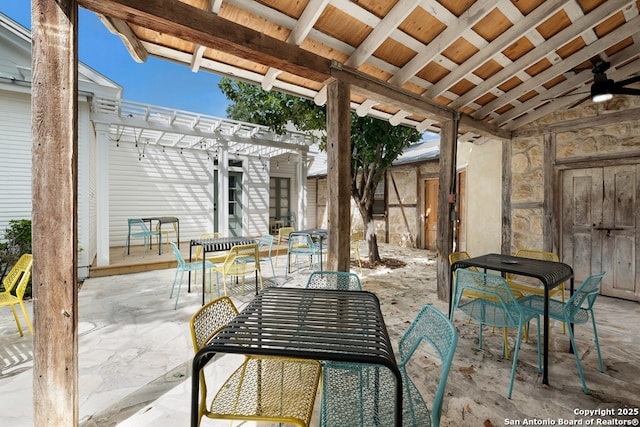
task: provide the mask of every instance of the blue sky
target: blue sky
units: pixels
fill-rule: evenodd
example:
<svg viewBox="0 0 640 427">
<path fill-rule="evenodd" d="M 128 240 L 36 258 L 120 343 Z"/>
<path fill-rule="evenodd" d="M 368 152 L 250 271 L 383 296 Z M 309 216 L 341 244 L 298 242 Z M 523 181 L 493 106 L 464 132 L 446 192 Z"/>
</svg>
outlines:
<svg viewBox="0 0 640 427">
<path fill-rule="evenodd" d="M 194 73 L 185 65 L 149 57 L 145 63 L 140 64 L 133 60 L 118 37 L 110 33 L 93 12 L 80 8 L 79 19 L 79 57 L 80 61 L 122 86 L 124 90 L 123 99 L 171 108 L 201 113 L 219 117 L 226 117 L 225 111 L 228 101 L 218 88 L 220 76 L 210 73 L 201 71 Z M 31 0 L 0 0 L 0 11 L 26 27 L 31 29 Z"/>
</svg>

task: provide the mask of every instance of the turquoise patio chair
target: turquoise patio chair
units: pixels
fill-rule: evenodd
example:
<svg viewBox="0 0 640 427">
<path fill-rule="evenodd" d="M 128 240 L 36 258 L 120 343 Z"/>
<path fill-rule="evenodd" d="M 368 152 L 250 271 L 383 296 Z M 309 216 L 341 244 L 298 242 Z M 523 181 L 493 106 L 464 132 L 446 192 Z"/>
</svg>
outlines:
<svg viewBox="0 0 640 427">
<path fill-rule="evenodd" d="M 549 299 L 549 318 L 572 324 L 585 324 L 591 317 L 600 371 L 604 373 L 604 368 L 599 343 L 593 306 L 599 293 L 599 288 L 605 272 L 587 277 L 566 303 L 553 299 Z M 542 315 L 544 314 L 544 297 L 536 294 L 525 297 L 519 300 L 522 305 Z M 573 328 L 568 328 L 569 332 L 570 340 L 576 362 L 584 393 L 589 393 L 584 376 L 578 352 L 576 346 Z"/>
<path fill-rule="evenodd" d="M 313 269 L 314 261 L 313 263 L 314 257 L 318 257 L 321 256 L 319 245 L 313 241 L 311 234 L 299 232 L 292 232 L 289 234 L 286 273 L 286 277 L 290 273 L 291 263 L 291 256 L 295 257 L 296 265 L 298 256 L 308 256 L 310 260 Z"/>
<path fill-rule="evenodd" d="M 258 251 L 259 261 L 266 260 L 270 262 L 272 270 L 272 275 L 274 283 L 278 285 L 276 277 L 272 255 L 272 249 L 275 238 L 272 235 L 266 234 L 262 235 L 258 242 Z M 254 262 L 254 257 L 244 257 L 240 258 L 236 258 L 236 262 L 242 262 L 240 263 L 250 262 Z M 261 254 L 266 251 L 265 255 Z"/>
<path fill-rule="evenodd" d="M 514 296 L 507 282 L 502 276 L 463 269 L 457 269 L 455 276 L 455 291 L 451 315 L 452 321 L 456 308 L 464 312 L 468 317 L 479 324 L 478 342 L 481 349 L 483 344 L 482 335 L 483 325 L 502 328 L 517 328 L 516 344 L 513 354 L 512 370 L 508 390 L 508 398 L 511 399 L 512 389 L 516 371 L 517 361 L 524 326 L 532 319 L 537 319 L 538 337 L 540 337 L 540 325 L 538 313 L 521 306 Z M 538 358 L 538 371 L 541 372 L 540 338 L 537 342 Z M 473 299 L 462 294 L 473 294 Z M 505 352 L 503 339 L 503 354 Z"/>
<path fill-rule="evenodd" d="M 307 281 L 306 288 L 311 289 L 323 289 L 346 290 L 362 290 L 360 278 L 357 274 L 349 272 L 325 271 L 315 271 L 317 272 L 312 272 Z"/>
<path fill-rule="evenodd" d="M 147 246 L 152 243 L 152 239 L 155 235 L 159 240 L 161 235 L 159 231 L 151 231 L 143 220 L 139 218 L 128 218 L 128 232 L 126 241 L 126 245 L 127 255 L 131 254 L 130 253 L 130 246 L 131 238 L 143 238 L 144 242 L 144 256 L 146 256 Z"/>
<path fill-rule="evenodd" d="M 439 426 L 443 400 L 447 380 L 457 343 L 457 334 L 453 325 L 445 315 L 431 305 L 425 305 L 402 337 L 399 344 L 399 366 L 403 383 L 403 426 L 420 427 Z M 390 426 L 394 424 L 395 381 L 391 372 L 383 367 L 352 363 L 341 363 L 326 369 L 323 373 L 320 427 L 340 426 L 367 427 L 375 425 Z M 441 374 L 430 411 L 421 394 L 407 373 L 407 366 L 422 342 L 430 345 L 441 362 Z"/>
<path fill-rule="evenodd" d="M 170 242 L 177 262 L 177 265 L 170 295 L 170 299 L 172 298 L 178 275 L 180 273 L 180 279 L 176 295 L 176 299 L 174 309 L 177 309 L 180 291 L 182 284 L 184 272 L 194 271 L 198 271 L 202 270 L 202 261 L 189 262 L 185 262 L 184 258 L 177 246 L 174 242 Z M 205 260 L 205 267 L 209 272 L 209 281 L 211 287 L 212 285 L 212 271 L 216 266 L 212 262 Z M 217 284 L 217 275 L 216 277 L 216 286 Z"/>
</svg>

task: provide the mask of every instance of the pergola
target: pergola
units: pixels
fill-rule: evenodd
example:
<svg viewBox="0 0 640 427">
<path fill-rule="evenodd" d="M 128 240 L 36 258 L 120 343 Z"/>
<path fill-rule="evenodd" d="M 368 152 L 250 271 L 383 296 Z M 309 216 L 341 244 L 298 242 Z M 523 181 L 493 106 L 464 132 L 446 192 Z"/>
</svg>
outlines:
<svg viewBox="0 0 640 427">
<path fill-rule="evenodd" d="M 97 164 L 97 224 L 98 230 L 96 266 L 109 266 L 109 230 L 108 187 L 109 175 L 105 163 L 108 156 L 109 142 L 117 144 L 128 142 L 136 145 L 140 159 L 148 149 L 187 151 L 198 151 L 215 160 L 220 174 L 217 205 L 221 207 L 218 217 L 220 229 L 228 229 L 228 215 L 229 187 L 228 174 L 230 156 L 255 156 L 262 162 L 268 162 L 270 158 L 286 154 L 292 155 L 299 159 L 297 172 L 298 194 L 303 194 L 304 179 L 306 175 L 307 155 L 314 140 L 304 132 L 288 131 L 280 135 L 273 132 L 266 126 L 134 102 L 121 99 L 94 97 L 91 102 L 91 120 L 95 128 L 100 160 Z M 299 197 L 297 211 L 302 211 L 304 197 Z"/>
<path fill-rule="evenodd" d="M 419 130 L 439 130 L 441 137 L 438 251 L 445 254 L 452 245 L 452 227 L 448 214 L 453 202 L 456 142 L 460 138 L 471 141 L 486 138 L 508 141 L 536 119 L 582 100 L 595 77 L 589 69 L 597 63 L 610 62 L 609 79 L 629 79 L 640 70 L 639 3 L 631 0 L 480 0 L 476 1 L 440 0 L 316 0 L 300 1 L 278 0 L 68 0 L 32 0 L 33 68 L 32 104 L 33 142 L 33 233 L 35 314 L 34 363 L 34 421 L 36 425 L 78 425 L 76 236 L 77 208 L 77 12 L 78 4 L 103 16 L 106 24 L 123 39 L 135 60 L 144 61 L 149 54 L 188 64 L 195 71 L 201 68 L 314 99 L 328 108 L 328 179 L 329 269 L 348 269 L 350 173 L 350 111 L 384 118 L 395 124 L 415 126 Z M 439 256 L 439 296 L 447 298 L 446 257 Z M 627 116 L 638 117 L 638 111 L 628 111 Z"/>
</svg>

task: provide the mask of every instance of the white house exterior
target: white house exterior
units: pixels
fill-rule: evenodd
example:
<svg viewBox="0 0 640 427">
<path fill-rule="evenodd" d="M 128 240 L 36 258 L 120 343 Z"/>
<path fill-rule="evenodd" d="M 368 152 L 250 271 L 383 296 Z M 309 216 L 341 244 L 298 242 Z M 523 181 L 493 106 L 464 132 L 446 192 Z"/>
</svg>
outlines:
<svg viewBox="0 0 640 427">
<path fill-rule="evenodd" d="M 187 112 L 152 106 L 122 100 L 123 88 L 86 66 L 79 64 L 78 170 L 78 274 L 81 279 L 88 277 L 90 265 L 105 266 L 109 264 L 109 247 L 124 246 L 127 235 L 127 218 L 163 216 L 177 216 L 180 220 L 180 240 L 185 242 L 204 232 L 219 231 L 224 235 L 237 234 L 256 237 L 268 232 L 270 223 L 270 178 L 284 178 L 289 186 L 286 205 L 303 223 L 306 206 L 306 181 L 307 153 L 310 140 L 300 133 L 290 132 L 282 136 L 274 135 L 265 127 Z M 30 31 L 0 13 L 0 204 L 0 240 L 11 219 L 31 219 L 31 113 L 30 109 L 31 63 Z M 232 224 L 234 216 L 229 211 L 236 209 L 238 224 Z M 229 200 L 229 194 L 236 195 L 235 200 Z"/>
</svg>

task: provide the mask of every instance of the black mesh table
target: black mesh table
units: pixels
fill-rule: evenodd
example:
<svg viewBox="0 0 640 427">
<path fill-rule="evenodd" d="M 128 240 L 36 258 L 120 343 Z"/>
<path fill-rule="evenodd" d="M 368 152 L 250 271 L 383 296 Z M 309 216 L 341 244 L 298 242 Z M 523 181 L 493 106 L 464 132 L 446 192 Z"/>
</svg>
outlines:
<svg viewBox="0 0 640 427">
<path fill-rule="evenodd" d="M 318 289 L 283 288 L 269 288 L 260 293 L 229 325 L 195 355 L 192 368 L 191 426 L 196 427 L 198 422 L 199 386 L 199 373 L 216 353 L 229 353 L 325 360 L 381 365 L 391 370 L 396 380 L 395 425 L 402 426 L 402 380 L 382 315 L 378 298 L 373 293 L 362 291 L 342 291 Z"/>
<path fill-rule="evenodd" d="M 189 257 L 189 261 L 192 262 L 192 250 L 194 246 L 202 246 L 202 264 L 203 272 L 202 295 L 202 305 L 205 304 L 205 279 L 206 267 L 205 269 L 206 254 L 209 252 L 227 251 L 234 246 L 239 245 L 253 244 L 257 242 L 250 237 L 236 236 L 231 237 L 192 239 L 190 242 Z M 189 270 L 188 279 L 188 292 L 190 292 L 191 277 L 191 273 Z"/>
<path fill-rule="evenodd" d="M 570 279 L 570 295 L 574 290 L 574 277 L 573 270 L 569 265 L 559 262 L 535 259 L 498 254 L 488 254 L 468 259 L 457 261 L 451 265 L 451 275 L 456 269 L 461 268 L 475 267 L 493 271 L 498 271 L 502 273 L 509 273 L 536 278 L 544 285 L 544 324 L 543 369 L 543 384 L 548 384 L 548 321 L 549 291 L 557 287 L 566 281 Z M 449 313 L 451 318 L 453 292 L 453 280 L 451 276 L 449 293 Z"/>
<path fill-rule="evenodd" d="M 158 254 L 161 255 L 162 243 L 162 225 L 164 224 L 177 223 L 177 234 L 176 238 L 178 249 L 180 242 L 180 231 L 179 218 L 167 216 L 161 217 L 150 217 L 142 218 L 142 220 L 149 223 L 149 229 L 153 231 L 153 221 L 158 221 L 159 243 Z M 150 238 L 150 249 L 152 246 Z"/>
</svg>

